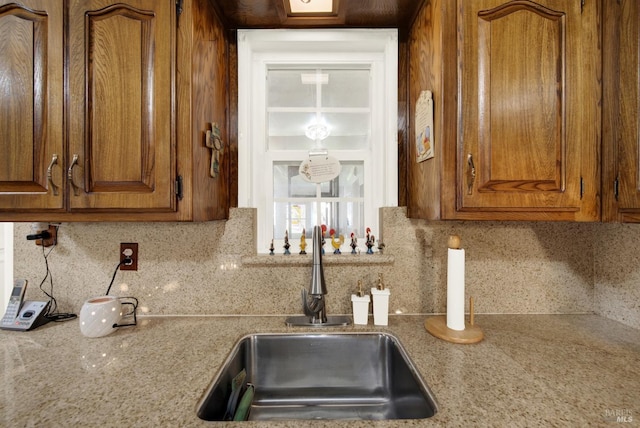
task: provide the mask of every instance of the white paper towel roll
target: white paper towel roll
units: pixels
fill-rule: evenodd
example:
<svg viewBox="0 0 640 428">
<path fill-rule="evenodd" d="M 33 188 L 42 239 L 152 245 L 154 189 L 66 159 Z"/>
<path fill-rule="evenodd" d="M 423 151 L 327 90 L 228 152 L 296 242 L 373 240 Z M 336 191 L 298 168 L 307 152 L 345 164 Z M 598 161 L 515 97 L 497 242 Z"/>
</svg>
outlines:
<svg viewBox="0 0 640 428">
<path fill-rule="evenodd" d="M 465 310 L 465 254 L 464 249 L 456 249 L 448 248 L 448 255 L 447 280 L 447 310 L 446 323 L 448 328 L 454 330 L 461 331 L 465 329 L 464 308 Z"/>
</svg>

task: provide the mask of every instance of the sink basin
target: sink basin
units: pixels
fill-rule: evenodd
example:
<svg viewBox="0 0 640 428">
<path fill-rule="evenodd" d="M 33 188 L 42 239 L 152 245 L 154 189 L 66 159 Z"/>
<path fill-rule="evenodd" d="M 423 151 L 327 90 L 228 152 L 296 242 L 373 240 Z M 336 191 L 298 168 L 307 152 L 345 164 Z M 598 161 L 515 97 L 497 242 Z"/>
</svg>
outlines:
<svg viewBox="0 0 640 428">
<path fill-rule="evenodd" d="M 198 405 L 197 415 L 202 419 L 210 421 L 224 420 L 233 378 L 246 368 L 246 382 L 254 385 L 255 392 L 248 416 L 249 420 L 334 419 L 380 420 L 389 419 L 420 419 L 432 417 L 438 411 L 435 399 L 396 337 L 385 333 L 286 333 L 282 334 L 254 334 L 243 337 L 236 344 Z"/>
</svg>

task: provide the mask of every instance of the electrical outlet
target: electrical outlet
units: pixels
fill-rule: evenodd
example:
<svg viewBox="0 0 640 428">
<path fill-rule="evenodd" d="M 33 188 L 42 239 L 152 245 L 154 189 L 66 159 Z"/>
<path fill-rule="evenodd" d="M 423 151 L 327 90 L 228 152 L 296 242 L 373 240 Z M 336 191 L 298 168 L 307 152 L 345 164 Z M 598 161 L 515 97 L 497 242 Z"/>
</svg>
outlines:
<svg viewBox="0 0 640 428">
<path fill-rule="evenodd" d="M 122 264 L 120 266 L 120 270 L 128 270 L 137 271 L 138 267 L 138 243 L 120 243 L 120 260 Z M 123 263 L 127 257 L 131 259 L 131 262 L 127 263 Z"/>
</svg>

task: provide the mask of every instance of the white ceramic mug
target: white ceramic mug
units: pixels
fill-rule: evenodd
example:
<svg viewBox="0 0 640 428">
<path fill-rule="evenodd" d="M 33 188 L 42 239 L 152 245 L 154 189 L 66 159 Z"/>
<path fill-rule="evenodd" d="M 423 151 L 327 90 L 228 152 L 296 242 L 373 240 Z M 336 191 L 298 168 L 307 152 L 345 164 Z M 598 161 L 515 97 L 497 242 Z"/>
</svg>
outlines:
<svg viewBox="0 0 640 428">
<path fill-rule="evenodd" d="M 113 332 L 120 321 L 122 317 L 122 303 L 118 297 L 105 295 L 107 296 L 100 296 L 89 299 L 84 303 L 81 309 L 79 318 L 80 322 L 80 328 L 83 335 L 89 337 L 100 337 L 105 336 Z"/>
</svg>

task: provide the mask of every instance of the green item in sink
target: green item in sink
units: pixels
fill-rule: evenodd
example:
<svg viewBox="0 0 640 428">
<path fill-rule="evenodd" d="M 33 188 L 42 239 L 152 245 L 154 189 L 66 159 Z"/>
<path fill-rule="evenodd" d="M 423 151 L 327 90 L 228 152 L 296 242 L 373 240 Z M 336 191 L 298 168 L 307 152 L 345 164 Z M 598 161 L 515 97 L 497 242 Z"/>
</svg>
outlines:
<svg viewBox="0 0 640 428">
<path fill-rule="evenodd" d="M 236 410 L 239 395 L 242 389 L 246 375 L 246 370 L 242 369 L 233 379 L 231 383 L 231 394 L 229 398 L 225 415 L 224 420 L 233 420 Z"/>
<path fill-rule="evenodd" d="M 239 403 L 233 421 L 243 421 L 247 420 L 253 399 L 254 395 L 254 385 L 247 383 L 247 388 L 244 394 Z"/>
</svg>

